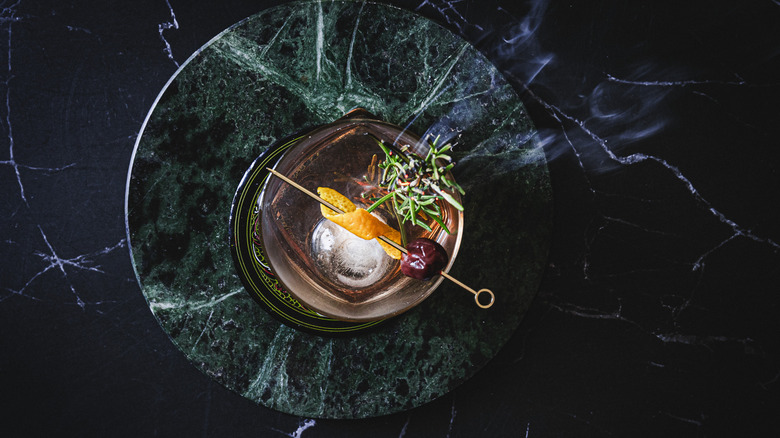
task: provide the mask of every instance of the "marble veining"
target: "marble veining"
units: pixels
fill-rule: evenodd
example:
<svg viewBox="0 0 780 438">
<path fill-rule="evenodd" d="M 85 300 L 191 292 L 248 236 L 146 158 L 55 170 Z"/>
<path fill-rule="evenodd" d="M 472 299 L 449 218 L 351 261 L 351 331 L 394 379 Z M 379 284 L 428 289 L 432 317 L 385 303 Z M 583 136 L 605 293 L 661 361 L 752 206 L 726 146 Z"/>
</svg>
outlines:
<svg viewBox="0 0 780 438">
<path fill-rule="evenodd" d="M 177 67 L 181 66 L 176 60 L 173 55 L 171 46 L 164 34 L 165 31 L 170 30 L 175 30 L 179 29 L 179 24 L 177 20 L 174 12 L 169 0 L 164 0 L 170 12 L 170 21 L 168 21 L 158 24 L 158 31 L 160 39 L 164 44 L 165 48 L 164 50 L 168 57 L 174 64 Z"/>
<path fill-rule="evenodd" d="M 86 305 L 100 306 L 105 301 L 83 298 L 76 289 L 70 279 L 71 273 L 82 271 L 103 273 L 95 259 L 126 246 L 126 242 L 124 238 L 99 250 L 77 255 L 65 256 L 63 251 L 56 249 L 58 245 L 54 239 L 50 239 L 41 223 L 35 225 L 39 249 L 34 254 L 42 267 L 28 277 L 24 283 L 5 287 L 6 294 L 0 297 L 0 302 L 15 296 L 35 301 L 46 301 L 50 299 L 30 292 L 37 280 L 51 271 L 58 271 L 69 291 L 73 303 L 84 309 Z M 13 121 L 17 116 L 13 110 L 12 97 L 14 74 L 14 24 L 26 18 L 24 14 L 18 14 L 19 1 L 9 5 L 3 5 L 0 21 L 5 28 L 6 42 L 6 69 L 3 81 L 5 98 L 4 113 L 2 119 L 7 138 L 7 158 L 0 161 L 0 166 L 11 168 L 15 177 L 18 195 L 22 204 L 11 213 L 10 218 L 29 215 L 33 208 L 30 200 L 35 197 L 26 193 L 24 181 L 27 175 L 39 174 L 45 176 L 49 176 L 64 172 L 77 166 L 75 162 L 54 166 L 33 165 L 17 159 L 15 151 L 16 143 L 14 132 Z M 8 239 L 4 243 L 12 247 L 18 245 L 15 241 Z"/>
</svg>

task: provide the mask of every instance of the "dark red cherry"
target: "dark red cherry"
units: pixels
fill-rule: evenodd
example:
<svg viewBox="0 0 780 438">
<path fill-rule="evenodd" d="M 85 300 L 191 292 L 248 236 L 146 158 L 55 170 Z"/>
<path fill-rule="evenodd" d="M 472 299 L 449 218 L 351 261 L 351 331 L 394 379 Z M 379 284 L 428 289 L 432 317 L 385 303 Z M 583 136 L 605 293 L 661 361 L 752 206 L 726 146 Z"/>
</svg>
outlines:
<svg viewBox="0 0 780 438">
<path fill-rule="evenodd" d="M 447 264 L 448 260 L 448 256 L 445 249 L 437 242 L 426 238 L 418 238 L 408 243 L 406 247 L 407 253 L 402 255 L 401 262 L 401 270 L 403 274 L 412 278 L 423 280 L 427 280 L 436 275 L 438 275 Z"/>
</svg>

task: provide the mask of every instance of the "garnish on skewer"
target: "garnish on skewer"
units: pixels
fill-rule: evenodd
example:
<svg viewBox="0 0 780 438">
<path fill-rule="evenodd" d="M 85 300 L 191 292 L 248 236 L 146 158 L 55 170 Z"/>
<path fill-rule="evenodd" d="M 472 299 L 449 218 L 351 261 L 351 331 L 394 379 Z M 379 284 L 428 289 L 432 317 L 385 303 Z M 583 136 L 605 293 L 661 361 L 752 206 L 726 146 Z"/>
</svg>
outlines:
<svg viewBox="0 0 780 438">
<path fill-rule="evenodd" d="M 448 274 L 441 269 L 433 275 L 437 274 L 453 282 L 474 295 L 474 299 L 477 305 L 481 308 L 489 308 L 495 303 L 495 297 L 493 292 L 488 289 L 482 289 L 476 291 Z M 270 168 L 265 168 L 271 173 L 305 194 L 316 200 L 329 209 L 339 214 L 347 213 L 342 209 L 312 192 L 275 170 Z M 383 235 L 375 236 L 382 241 L 408 256 L 410 252 L 407 248 Z M 479 295 L 486 294 L 489 301 L 485 303 L 480 302 Z M 415 256 L 416 249 L 412 251 L 412 256 Z"/>
<path fill-rule="evenodd" d="M 425 238 L 418 238 L 410 242 L 406 247 L 407 251 L 401 258 L 401 272 L 405 275 L 409 277 L 421 280 L 428 280 L 442 271 L 446 266 L 449 259 L 445 249 L 437 242 L 433 240 Z"/>
</svg>

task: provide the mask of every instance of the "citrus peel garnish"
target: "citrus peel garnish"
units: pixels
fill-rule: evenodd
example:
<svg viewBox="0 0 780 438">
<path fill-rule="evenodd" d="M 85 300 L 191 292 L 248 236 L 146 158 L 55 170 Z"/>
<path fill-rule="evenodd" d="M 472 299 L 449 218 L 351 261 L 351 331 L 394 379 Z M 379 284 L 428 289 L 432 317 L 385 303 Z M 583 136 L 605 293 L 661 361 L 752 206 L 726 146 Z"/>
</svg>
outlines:
<svg viewBox="0 0 780 438">
<path fill-rule="evenodd" d="M 338 213 L 326 206 L 321 205 L 321 212 L 323 216 L 354 234 L 366 240 L 376 239 L 390 257 L 400 260 L 402 252 L 378 238 L 382 236 L 400 244 L 400 232 L 380 220 L 364 209 L 356 207 L 354 203 L 337 191 L 326 187 L 320 187 L 316 190 L 321 198 L 342 210 L 343 214 Z"/>
</svg>

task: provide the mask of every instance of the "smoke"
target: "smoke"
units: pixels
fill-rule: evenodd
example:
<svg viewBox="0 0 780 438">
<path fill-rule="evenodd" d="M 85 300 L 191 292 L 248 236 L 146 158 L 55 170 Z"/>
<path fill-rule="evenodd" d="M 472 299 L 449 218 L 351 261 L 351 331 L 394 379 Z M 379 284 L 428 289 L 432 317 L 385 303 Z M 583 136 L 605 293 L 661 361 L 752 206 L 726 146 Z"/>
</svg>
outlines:
<svg viewBox="0 0 780 438">
<path fill-rule="evenodd" d="M 527 85 L 533 83 L 537 77 L 555 58 L 554 54 L 546 51 L 542 47 L 538 39 L 539 30 L 545 21 L 545 15 L 548 5 L 546 1 L 535 0 L 531 2 L 528 12 L 514 24 L 509 24 L 507 30 L 498 30 L 500 40 L 495 48 L 494 57 L 500 61 L 507 61 L 514 66 L 513 76 L 522 83 Z M 499 11 L 506 13 L 512 19 L 512 14 L 500 7 Z"/>
<path fill-rule="evenodd" d="M 644 61 L 623 79 L 606 71 L 579 71 L 571 66 L 584 64 L 567 62 L 573 53 L 561 53 L 561 47 L 545 47 L 563 28 L 557 17 L 561 11 L 550 11 L 554 4 L 546 0 L 532 0 L 508 10 L 498 6 L 482 19 L 458 10 L 459 2 L 445 1 L 425 1 L 418 9 L 428 7 L 451 28 L 469 38 L 512 84 L 527 104 L 537 131 L 535 146 L 543 150 L 548 161 L 555 160 L 565 154 L 577 156 L 583 166 L 593 163 L 599 164 L 582 170 L 597 173 L 606 172 L 627 163 L 620 157 L 631 152 L 631 146 L 663 132 L 670 122 L 668 112 L 663 110 L 673 86 L 660 86 L 640 79 L 661 73 Z M 433 123 L 423 137 L 439 137 L 442 142 L 456 142 L 463 132 L 474 128 L 480 108 L 464 100 L 454 103 L 449 113 Z M 518 147 L 528 148 L 528 139 L 513 139 Z M 490 99 L 490 95 L 480 95 L 477 99 Z M 407 125 L 417 121 L 418 112 Z M 479 91 L 466 89 L 465 95 Z"/>
<path fill-rule="evenodd" d="M 554 17 L 550 10 L 552 3 L 546 0 L 532 0 L 526 4 L 526 11 L 521 17 L 499 7 L 499 12 L 505 14 L 506 25 L 494 28 L 493 46 L 488 48 L 487 55 L 496 63 L 519 90 L 529 106 L 537 108 L 534 114 L 539 132 L 539 144 L 544 150 L 548 160 L 555 160 L 564 154 L 575 154 L 584 167 L 590 162 L 599 164 L 582 170 L 595 173 L 611 171 L 625 163 L 620 157 L 631 152 L 631 146 L 662 133 L 672 119 L 665 110 L 672 87 L 660 87 L 632 79 L 647 77 L 658 72 L 649 61 L 639 61 L 639 67 L 628 73 L 629 80 L 620 79 L 604 71 L 575 69 L 565 60 L 577 55 L 570 52 L 559 53 L 560 47 L 546 48 L 547 36 L 561 32 L 566 27 Z"/>
<path fill-rule="evenodd" d="M 438 144 L 443 145 L 449 143 L 457 143 L 456 139 L 464 131 L 464 127 L 472 127 L 478 115 L 467 101 L 463 100 L 455 103 L 448 113 L 439 119 L 428 128 L 421 138 L 426 139 L 434 139 L 438 138 Z"/>
<path fill-rule="evenodd" d="M 587 179 L 640 163 L 650 163 L 663 174 L 679 182 L 697 205 L 732 231 L 733 235 L 717 246 L 717 249 L 735 236 L 742 236 L 780 249 L 780 243 L 758 235 L 736 223 L 704 197 L 695 183 L 674 161 L 658 150 L 665 142 L 658 139 L 672 137 L 691 116 L 678 108 L 690 108 L 693 96 L 703 97 L 720 106 L 718 99 L 708 94 L 723 95 L 732 88 L 756 86 L 725 65 L 712 63 L 712 53 L 701 54 L 702 43 L 699 36 L 669 37 L 655 22 L 656 32 L 648 33 L 636 29 L 637 23 L 625 24 L 600 15 L 601 10 L 584 17 L 563 9 L 567 7 L 547 0 L 531 0 L 522 14 L 516 15 L 504 9 L 505 23 L 491 29 L 495 36 L 482 49 L 510 80 L 534 112 L 538 147 L 543 149 L 548 161 L 555 161 L 564 156 L 575 157 Z M 713 24 L 689 18 L 673 22 L 691 32 L 690 27 L 700 26 L 700 32 L 712 32 Z M 569 31 L 562 17 L 578 23 L 581 28 L 566 36 L 573 41 L 568 47 L 558 33 Z M 713 49 L 733 56 L 735 51 L 745 51 L 738 43 Z M 735 56 L 749 63 L 744 68 L 756 74 L 755 59 L 766 58 L 762 57 Z M 622 26 L 620 40 L 609 34 L 613 26 Z M 669 56 L 671 50 L 678 50 L 683 56 Z M 610 41 L 609 50 L 599 46 Z M 764 52 L 778 53 L 772 47 Z M 698 261 L 692 265 L 696 269 L 702 264 Z M 687 106 L 678 104 L 687 100 Z"/>
</svg>

